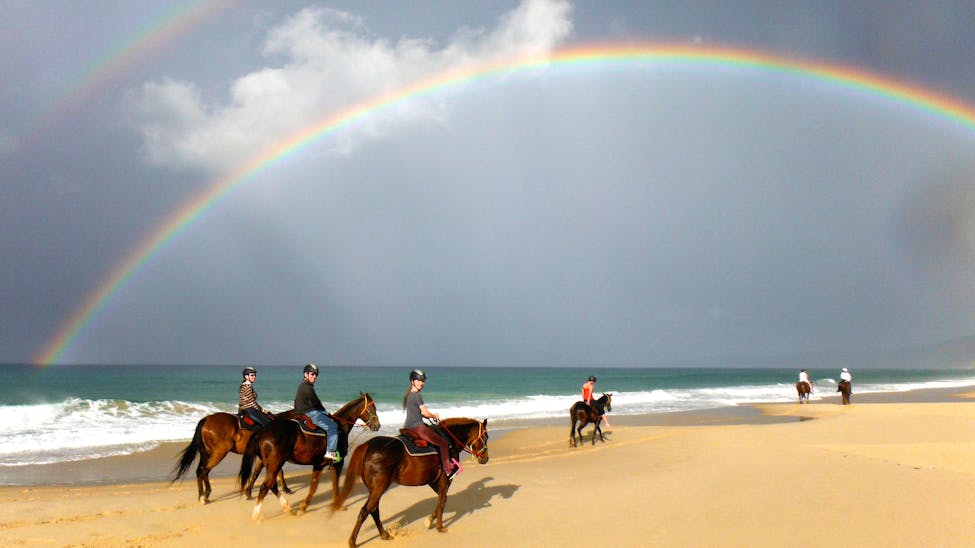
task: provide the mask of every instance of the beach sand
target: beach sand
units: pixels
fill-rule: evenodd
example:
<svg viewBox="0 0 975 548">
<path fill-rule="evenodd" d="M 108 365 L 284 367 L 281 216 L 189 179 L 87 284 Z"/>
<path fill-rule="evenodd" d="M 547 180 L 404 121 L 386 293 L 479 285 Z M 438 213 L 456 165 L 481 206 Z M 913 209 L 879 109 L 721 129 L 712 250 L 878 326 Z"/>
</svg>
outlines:
<svg viewBox="0 0 975 548">
<path fill-rule="evenodd" d="M 808 405 L 778 403 L 727 413 L 721 411 L 641 417 L 611 416 L 613 427 L 605 442 L 568 448 L 568 424 L 546 424 L 510 430 L 490 440 L 490 463 L 479 466 L 468 458 L 450 490 L 445 513 L 446 534 L 425 527 L 424 521 L 435 505 L 435 493 L 426 487 L 393 487 L 380 501 L 383 521 L 396 538 L 383 542 L 369 519 L 357 539 L 365 546 L 533 546 L 587 543 L 604 546 L 752 546 L 821 545 L 890 546 L 969 546 L 975 537 L 975 392 L 966 389 L 854 396 L 853 405 L 841 406 L 833 398 Z M 330 514 L 330 480 L 324 479 L 306 515 L 285 514 L 272 496 L 265 501 L 263 521 L 251 522 L 253 503 L 238 496 L 231 476 L 241 457 L 229 455 L 214 481 L 213 503 L 198 505 L 194 478 L 173 484 L 156 481 L 112 483 L 112 478 L 148 477 L 171 468 L 182 445 L 168 445 L 147 454 L 45 468 L 49 478 L 43 485 L 0 488 L 0 546 L 345 546 L 364 496 L 361 482 L 347 502 L 350 509 Z M 295 508 L 307 493 L 310 468 L 288 464 L 288 480 L 298 492 L 287 497 Z M 84 485 L 70 482 L 81 474 Z"/>
</svg>

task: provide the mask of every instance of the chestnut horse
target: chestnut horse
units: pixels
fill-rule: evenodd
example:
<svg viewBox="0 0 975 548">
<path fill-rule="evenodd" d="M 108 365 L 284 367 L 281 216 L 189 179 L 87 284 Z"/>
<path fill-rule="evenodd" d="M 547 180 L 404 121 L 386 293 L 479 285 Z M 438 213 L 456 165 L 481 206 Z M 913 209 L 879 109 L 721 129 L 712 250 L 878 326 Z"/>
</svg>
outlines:
<svg viewBox="0 0 975 548">
<path fill-rule="evenodd" d="M 442 472 L 440 455 L 436 454 L 420 456 L 411 456 L 397 437 L 377 436 L 356 448 L 350 459 L 349 468 L 340 493 L 332 500 L 332 512 L 340 509 L 360 477 L 369 491 L 367 499 L 360 511 L 348 542 L 351 547 L 356 547 L 356 538 L 367 515 L 371 515 L 382 539 L 388 540 L 393 537 L 382 525 L 379 509 L 379 500 L 393 482 L 407 486 L 427 485 L 438 493 L 438 504 L 426 521 L 429 528 L 435 523 L 439 532 L 446 532 L 442 519 L 447 493 L 452 481 Z M 487 419 L 482 422 L 468 418 L 450 418 L 439 422 L 451 444 L 449 452 L 452 459 L 458 459 L 461 451 L 467 451 L 480 464 L 488 463 L 488 442 Z"/>
<path fill-rule="evenodd" d="M 279 417 L 263 428 L 257 435 L 252 437 L 244 452 L 238 477 L 242 494 L 245 490 L 245 483 L 252 485 L 261 470 L 260 466 L 250 475 L 255 458 L 259 457 L 263 466 L 267 467 L 267 473 L 260 489 L 251 519 L 260 520 L 262 503 L 269 490 L 277 496 L 283 509 L 290 512 L 290 504 L 278 491 L 276 477 L 286 461 L 313 467 L 309 491 L 299 508 L 299 513 L 306 511 L 312 497 L 316 491 L 322 470 L 330 463 L 332 470 L 333 498 L 338 491 L 338 481 L 344 462 L 332 463 L 324 458 L 326 436 L 305 433 L 297 422 L 286 417 Z M 375 400 L 366 393 L 360 392 L 360 396 L 346 404 L 332 415 L 339 428 L 338 452 L 345 455 L 348 448 L 348 434 L 357 420 L 361 420 L 373 431 L 380 429 L 380 422 L 376 411 Z"/>
<path fill-rule="evenodd" d="M 577 447 L 575 435 L 578 431 L 579 442 L 583 442 L 582 429 L 591 422 L 596 426 L 592 436 L 592 444 L 595 444 L 597 432 L 601 441 L 605 442 L 600 426 L 603 414 L 607 411 L 611 411 L 611 398 L 612 394 L 605 393 L 598 399 L 593 401 L 592 405 L 588 405 L 583 401 L 576 402 L 570 409 L 570 418 L 571 422 L 570 431 L 570 447 Z M 578 422 L 578 429 L 576 426 Z"/>
<path fill-rule="evenodd" d="M 201 505 L 209 502 L 209 497 L 212 492 L 208 473 L 221 462 L 229 452 L 242 454 L 254 432 L 240 427 L 238 417 L 229 413 L 218 412 L 205 417 L 198 422 L 194 435 L 187 447 L 183 449 L 178 458 L 179 462 L 175 468 L 172 483 L 184 476 L 198 455 L 199 460 L 196 472 L 198 491 L 198 498 Z M 283 488 L 287 494 L 293 493 L 285 483 L 282 469 L 280 477 Z"/>
<path fill-rule="evenodd" d="M 838 384 L 837 391 L 841 392 L 842 400 L 842 405 L 850 405 L 850 397 L 852 390 L 851 382 L 846 380 L 841 380 Z"/>
<path fill-rule="evenodd" d="M 809 403 L 809 399 L 811 392 L 811 385 L 803 381 L 796 382 L 796 388 L 800 404 L 804 403 Z"/>
</svg>

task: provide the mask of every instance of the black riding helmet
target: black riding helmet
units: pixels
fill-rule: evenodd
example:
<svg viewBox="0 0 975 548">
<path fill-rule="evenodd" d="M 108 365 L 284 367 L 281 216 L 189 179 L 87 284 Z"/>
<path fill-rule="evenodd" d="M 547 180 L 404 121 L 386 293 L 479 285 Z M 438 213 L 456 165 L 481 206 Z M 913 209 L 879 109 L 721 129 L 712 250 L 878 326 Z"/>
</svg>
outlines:
<svg viewBox="0 0 975 548">
<path fill-rule="evenodd" d="M 303 371 L 303 373 L 308 373 L 312 372 L 317 374 L 319 373 L 319 369 L 317 365 L 312 363 L 308 363 L 310 364 L 305 365 Z"/>
<path fill-rule="evenodd" d="M 588 381 L 595 383 L 597 380 L 595 376 L 589 376 L 588 379 Z"/>
<path fill-rule="evenodd" d="M 245 367 L 242 371 L 242 376 L 245 377 L 251 373 L 256 374 L 257 372 L 255 368 L 251 367 Z"/>
<path fill-rule="evenodd" d="M 415 369 L 410 372 L 410 381 L 419 380 L 425 381 L 427 377 L 423 371 L 419 369 Z"/>
</svg>

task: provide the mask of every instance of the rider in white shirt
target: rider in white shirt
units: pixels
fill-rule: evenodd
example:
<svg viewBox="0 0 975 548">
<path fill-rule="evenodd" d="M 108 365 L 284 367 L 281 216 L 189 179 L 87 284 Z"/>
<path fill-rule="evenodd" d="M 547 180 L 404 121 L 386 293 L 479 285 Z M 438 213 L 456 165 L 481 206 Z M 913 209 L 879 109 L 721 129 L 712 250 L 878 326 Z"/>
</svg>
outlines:
<svg viewBox="0 0 975 548">
<path fill-rule="evenodd" d="M 841 371 L 840 377 L 841 381 L 846 381 L 851 382 L 852 380 L 852 376 L 847 368 L 843 367 Z"/>
<path fill-rule="evenodd" d="M 799 382 L 803 382 L 807 383 L 811 392 L 812 392 L 813 386 L 806 369 L 802 368 L 799 374 Z"/>
</svg>

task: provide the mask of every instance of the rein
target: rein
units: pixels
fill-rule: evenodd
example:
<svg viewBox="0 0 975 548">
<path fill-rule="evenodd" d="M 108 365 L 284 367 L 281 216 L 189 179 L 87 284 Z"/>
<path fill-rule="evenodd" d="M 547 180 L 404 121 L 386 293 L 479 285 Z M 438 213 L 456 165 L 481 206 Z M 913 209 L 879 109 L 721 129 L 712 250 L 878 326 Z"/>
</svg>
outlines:
<svg viewBox="0 0 975 548">
<path fill-rule="evenodd" d="M 465 450 L 474 456 L 480 459 L 486 449 L 482 442 L 482 448 L 478 450 L 473 449 L 473 444 L 482 440 L 482 437 L 486 437 L 487 433 L 486 429 L 480 421 L 477 421 L 478 427 L 478 435 L 473 442 L 466 444 L 456 437 L 451 430 L 441 423 L 444 431 Z"/>
</svg>

